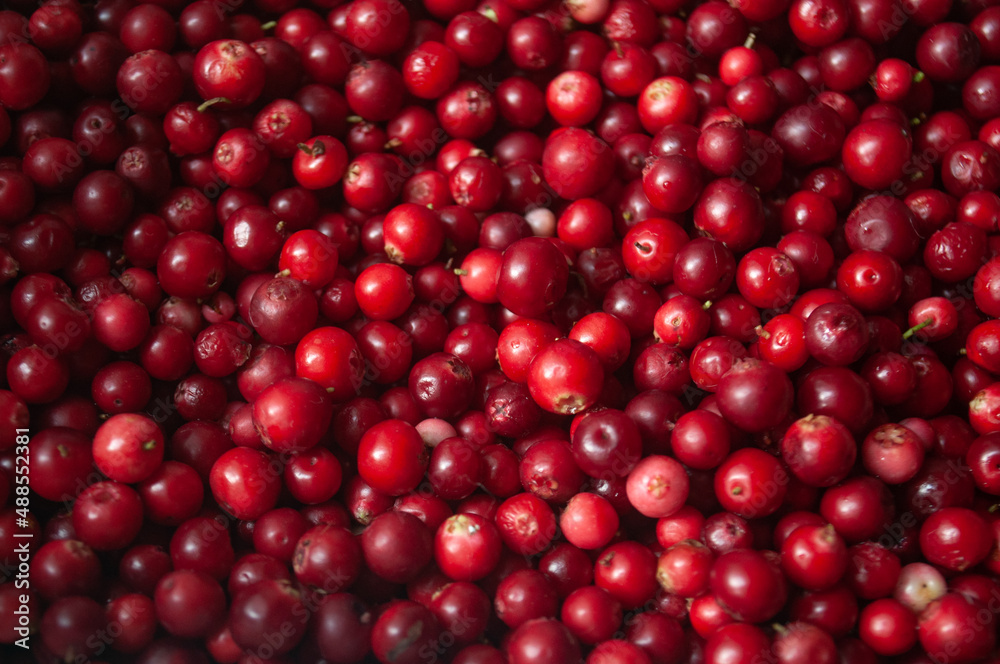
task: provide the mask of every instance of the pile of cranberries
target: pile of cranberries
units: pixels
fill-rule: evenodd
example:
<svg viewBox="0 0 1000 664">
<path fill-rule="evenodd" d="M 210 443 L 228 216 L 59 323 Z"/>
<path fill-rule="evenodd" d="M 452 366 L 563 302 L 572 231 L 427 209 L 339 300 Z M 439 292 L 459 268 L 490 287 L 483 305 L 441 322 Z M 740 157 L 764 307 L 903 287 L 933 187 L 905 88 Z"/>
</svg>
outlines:
<svg viewBox="0 0 1000 664">
<path fill-rule="evenodd" d="M 18 664 L 1000 664 L 1000 0 L 7 0 L 0 11 L 0 589 L 0 661 Z"/>
</svg>

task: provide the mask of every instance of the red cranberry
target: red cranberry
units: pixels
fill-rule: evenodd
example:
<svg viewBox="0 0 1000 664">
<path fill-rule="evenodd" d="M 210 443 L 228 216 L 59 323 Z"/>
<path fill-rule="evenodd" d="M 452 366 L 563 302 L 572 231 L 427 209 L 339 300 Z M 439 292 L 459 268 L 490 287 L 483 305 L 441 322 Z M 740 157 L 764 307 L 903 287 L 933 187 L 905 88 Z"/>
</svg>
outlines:
<svg viewBox="0 0 1000 664">
<path fill-rule="evenodd" d="M 724 417 L 731 423 L 747 431 L 760 432 L 776 426 L 785 419 L 791 409 L 792 395 L 792 385 L 786 374 L 770 363 L 748 359 L 736 362 L 730 370 L 720 379 L 717 391 L 719 398 L 719 407 Z"/>
<path fill-rule="evenodd" d="M 567 128 L 553 137 L 545 147 L 542 163 L 545 179 L 557 194 L 570 200 L 574 200 L 591 196 L 599 190 L 611 175 L 614 165 L 614 156 L 608 145 L 584 130 L 573 128 Z"/>
<path fill-rule="evenodd" d="M 750 550 L 739 550 L 723 554 L 716 559 L 712 567 L 710 586 L 718 602 L 728 610 L 734 617 L 751 622 L 762 622 L 774 616 L 784 603 L 786 594 L 782 577 L 777 565 L 759 552 Z"/>
<path fill-rule="evenodd" d="M 598 356 L 593 350 L 578 341 L 567 339 L 553 342 L 536 355 L 530 364 L 528 382 L 532 397 L 544 409 L 555 413 L 574 414 L 588 408 L 596 402 L 602 388 L 604 373 Z"/>
<path fill-rule="evenodd" d="M 792 424 L 786 432 L 781 442 L 782 457 L 797 478 L 809 485 L 822 487 L 831 486 L 846 478 L 854 464 L 857 454 L 856 444 L 850 431 L 841 423 L 835 419 L 824 415 L 809 415 Z"/>
</svg>

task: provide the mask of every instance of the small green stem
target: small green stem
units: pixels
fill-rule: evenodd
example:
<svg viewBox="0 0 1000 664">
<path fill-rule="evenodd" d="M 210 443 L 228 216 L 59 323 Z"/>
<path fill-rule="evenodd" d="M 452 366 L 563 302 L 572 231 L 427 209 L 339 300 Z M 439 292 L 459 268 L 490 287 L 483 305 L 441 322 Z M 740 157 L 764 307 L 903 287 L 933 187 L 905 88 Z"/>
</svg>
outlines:
<svg viewBox="0 0 1000 664">
<path fill-rule="evenodd" d="M 930 325 L 934 322 L 934 318 L 928 318 L 916 325 L 910 328 L 903 333 L 903 339 L 909 339 L 917 332 L 926 327 Z"/>
<path fill-rule="evenodd" d="M 204 112 L 210 107 L 220 103 L 228 103 L 231 101 L 227 98 L 223 97 L 217 97 L 205 101 L 196 108 L 200 112 Z"/>
</svg>

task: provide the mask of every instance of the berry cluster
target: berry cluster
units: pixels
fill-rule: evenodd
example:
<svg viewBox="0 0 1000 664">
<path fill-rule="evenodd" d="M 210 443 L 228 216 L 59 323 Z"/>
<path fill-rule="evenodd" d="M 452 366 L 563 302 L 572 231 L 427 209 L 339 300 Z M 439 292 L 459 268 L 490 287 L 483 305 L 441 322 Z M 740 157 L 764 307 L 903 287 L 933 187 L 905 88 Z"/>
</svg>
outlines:
<svg viewBox="0 0 1000 664">
<path fill-rule="evenodd" d="M 0 452 L 0 657 L 4 662 L 142 664 L 999 664 L 1000 582 L 1000 0 L 8 0 L 0 11 Z M 29 431 L 30 495 L 21 489 L 18 432 Z M 14 576 L 25 541 L 31 541 L 29 588 Z M 27 610 L 31 654 L 18 631 Z"/>
</svg>

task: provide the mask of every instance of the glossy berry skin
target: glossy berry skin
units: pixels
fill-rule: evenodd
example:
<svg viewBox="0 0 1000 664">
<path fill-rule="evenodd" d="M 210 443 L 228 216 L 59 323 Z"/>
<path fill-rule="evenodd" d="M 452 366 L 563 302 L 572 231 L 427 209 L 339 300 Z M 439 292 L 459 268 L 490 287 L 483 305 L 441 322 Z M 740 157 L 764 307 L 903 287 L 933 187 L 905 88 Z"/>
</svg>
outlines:
<svg viewBox="0 0 1000 664">
<path fill-rule="evenodd" d="M 492 571 L 499 561 L 501 552 L 501 540 L 499 532 L 493 523 L 478 515 L 472 514 L 459 514 L 448 518 L 439 526 L 435 539 L 435 560 L 442 572 L 455 581 L 475 581 L 484 577 Z"/>
<path fill-rule="evenodd" d="M 582 493 L 573 497 L 566 506 L 559 520 L 560 530 L 570 543 L 582 549 L 600 549 L 610 542 L 618 528 L 619 518 L 612 504 L 606 499 L 596 494 Z"/>
<path fill-rule="evenodd" d="M 298 144 L 307 140 L 312 133 L 312 120 L 308 113 L 298 104 L 290 100 L 275 100 L 260 110 L 254 118 L 252 129 L 274 157 L 283 158 L 294 157 Z"/>
<path fill-rule="evenodd" d="M 500 435 L 516 437 L 530 433 L 539 422 L 542 417 L 542 411 L 532 399 L 526 385 L 508 382 L 497 386 L 489 391 L 485 407 L 485 412 L 488 419 L 490 428 Z"/>
<path fill-rule="evenodd" d="M 423 266 L 431 262 L 436 258 L 444 243 L 444 229 L 437 215 L 431 210 L 412 204 L 404 204 L 391 209 L 383 222 L 383 233 L 386 254 L 395 262 L 406 265 Z"/>
<path fill-rule="evenodd" d="M 890 497 L 885 485 L 875 478 L 859 476 L 832 487 L 825 492 L 820 503 L 820 514 L 837 529 L 838 533 L 851 543 L 866 539 L 883 529 L 886 518 L 891 518 L 893 511 Z"/>
<path fill-rule="evenodd" d="M 379 661 L 397 661 L 401 663 L 414 664 L 421 661 L 421 654 L 430 651 L 441 638 L 441 628 L 433 613 L 423 605 L 407 600 L 398 600 L 388 606 L 375 622 L 372 628 L 372 648 Z"/>
<path fill-rule="evenodd" d="M 698 409 L 684 414 L 676 422 L 671 433 L 671 448 L 675 457 L 689 467 L 701 470 L 707 470 L 717 467 L 728 455 L 730 450 L 732 435 L 729 427 L 721 416 L 708 410 Z"/>
<path fill-rule="evenodd" d="M 572 433 L 572 444 L 577 465 L 587 474 L 596 478 L 604 477 L 608 473 L 624 477 L 633 469 L 640 458 L 642 445 L 640 434 L 636 425 L 622 410 L 606 409 L 583 417 Z"/>
<path fill-rule="evenodd" d="M 900 484 L 914 477 L 923 465 L 925 450 L 918 437 L 906 427 L 893 424 L 886 424 L 875 428 L 865 437 L 861 447 L 862 462 L 868 472 L 889 484 Z"/>
<path fill-rule="evenodd" d="M 875 190 L 887 189 L 893 182 L 903 174 L 903 169 L 911 153 L 912 141 L 907 130 L 888 120 L 875 120 L 859 124 L 846 137 L 842 152 L 845 171 L 852 180 L 863 187 Z"/>
<path fill-rule="evenodd" d="M 124 548 L 136 537 L 142 526 L 143 519 L 141 498 L 137 492 L 129 486 L 112 481 L 102 481 L 90 485 L 77 496 L 72 515 L 72 524 L 78 538 L 93 549 L 99 551 L 104 551 Z"/>
<path fill-rule="evenodd" d="M 654 134 L 664 127 L 675 123 L 688 124 L 694 120 L 697 110 L 696 96 L 692 87 L 687 81 L 675 76 L 668 76 L 656 79 L 648 84 L 639 96 L 638 105 L 639 116 L 643 126 L 649 133 Z"/>
<path fill-rule="evenodd" d="M 309 529 L 298 539 L 292 559 L 295 577 L 305 585 L 329 593 L 338 592 L 353 583 L 358 576 L 363 565 L 362 549 L 356 537 L 346 528 L 334 525 L 320 524 Z"/>
<path fill-rule="evenodd" d="M 830 589 L 843 577 L 848 565 L 848 550 L 843 540 L 831 526 L 804 525 L 791 532 L 781 547 L 782 568 L 790 581 L 807 590 L 820 591 Z"/>
<path fill-rule="evenodd" d="M 295 372 L 299 377 L 306 378 L 325 388 L 330 398 L 338 404 L 354 397 L 362 381 L 365 369 L 364 360 L 354 338 L 343 329 L 332 327 L 320 327 L 306 334 L 299 342 L 295 351 Z"/>
<path fill-rule="evenodd" d="M 503 173 L 499 167 L 487 158 L 480 156 L 470 156 L 459 162 L 449 174 L 449 190 L 452 198 L 460 205 L 474 212 L 483 212 L 487 211 L 496 205 L 502 194 Z"/>
<path fill-rule="evenodd" d="M 837 270 L 837 287 L 847 294 L 852 305 L 865 312 L 874 312 L 883 311 L 894 304 L 902 294 L 903 284 L 903 273 L 898 263 L 891 257 L 883 253 L 869 250 L 855 251 L 848 256 Z"/>
<path fill-rule="evenodd" d="M 410 28 L 410 15 L 406 8 L 395 0 L 367 0 L 351 6 L 346 17 L 343 36 L 355 46 L 374 56 L 386 56 L 400 49 Z"/>
<path fill-rule="evenodd" d="M 745 518 L 758 518 L 772 514 L 780 507 L 786 493 L 789 481 L 787 471 L 775 458 L 760 450 L 751 448 L 745 448 L 732 454 L 717 468 L 714 482 L 716 497 L 727 510 Z"/>
<path fill-rule="evenodd" d="M 381 263 L 366 268 L 355 280 L 355 296 L 362 312 L 371 319 L 380 320 L 391 320 L 402 315 L 414 299 L 412 277 L 397 265 Z"/>
<path fill-rule="evenodd" d="M 658 588 L 656 577 L 656 558 L 649 549 L 635 541 L 625 541 L 613 545 L 604 550 L 594 566 L 595 585 L 604 589 L 622 603 L 623 608 L 631 609 L 639 606 L 653 597 Z"/>
<path fill-rule="evenodd" d="M 532 318 L 540 318 L 553 308 L 566 293 L 569 271 L 561 252 L 550 242 L 541 238 L 526 238 L 514 242 L 504 251 L 503 258 L 497 277 L 496 293 L 498 301 L 517 315 Z"/>
<path fill-rule="evenodd" d="M 414 364 L 409 374 L 408 383 L 410 395 L 424 414 L 428 416 L 447 419 L 456 417 L 468 407 L 474 384 L 473 374 L 467 365 L 459 358 L 448 353 L 434 353 Z"/>
<path fill-rule="evenodd" d="M 259 649 L 267 645 L 266 634 L 267 625 L 277 622 L 291 622 L 289 619 L 305 610 L 300 591 L 287 581 L 267 579 L 243 590 L 234 597 L 230 609 L 229 625 L 233 640 L 242 648 Z M 288 635 L 275 650 L 279 654 L 290 651 L 305 637 L 306 625 L 301 625 L 288 630 Z"/>
<path fill-rule="evenodd" d="M 819 306 L 812 311 L 805 324 L 805 336 L 806 346 L 812 356 L 823 364 L 830 366 L 845 366 L 854 362 L 861 358 L 868 346 L 869 336 L 867 324 L 860 312 L 851 305 L 830 303 Z"/>
<path fill-rule="evenodd" d="M 1000 431 L 1000 384 L 992 383 L 977 393 L 969 403 L 968 411 L 969 415 L 969 421 L 974 430 L 981 435 L 985 435 Z"/>
<path fill-rule="evenodd" d="M 962 81 L 973 72 L 980 55 L 980 45 L 970 28 L 958 23 L 940 23 L 926 30 L 921 37 L 916 50 L 917 65 L 932 79 L 938 81 Z"/>
<path fill-rule="evenodd" d="M 741 260 L 737 268 L 737 276 L 736 281 L 740 294 L 756 307 L 775 309 L 782 307 L 793 299 L 799 289 L 799 275 L 794 263 L 785 255 L 774 249 L 760 247 L 750 251 Z"/>
<path fill-rule="evenodd" d="M 630 503 L 643 515 L 654 518 L 669 517 L 681 509 L 689 494 L 690 484 L 682 465 L 668 456 L 651 455 L 641 460 L 630 472 L 626 484 L 626 492 Z"/>
<path fill-rule="evenodd" d="M 231 186 L 247 188 L 257 184 L 264 176 L 270 163 L 270 154 L 254 133 L 244 128 L 236 128 L 223 133 L 216 144 L 212 154 L 212 167 L 217 176 Z"/>
<path fill-rule="evenodd" d="M 271 459 L 263 452 L 243 447 L 236 447 L 222 454 L 212 465 L 209 481 L 212 495 L 219 504 L 236 518 L 254 520 L 274 507 L 277 502 L 281 486 L 279 479 L 270 470 Z"/>
<path fill-rule="evenodd" d="M 253 419 L 254 425 L 265 446 L 276 452 L 300 452 L 315 446 L 327 432 L 332 416 L 332 405 L 325 390 L 315 382 L 299 377 L 288 377 L 275 382 L 260 393 L 253 402 Z"/>
<path fill-rule="evenodd" d="M 47 298 L 31 307 L 31 316 L 24 324 L 27 332 L 35 343 L 42 347 L 70 352 L 79 351 L 91 335 L 92 324 L 86 313 L 72 302 L 59 298 Z M 121 307 L 112 307 L 104 312 L 104 317 L 101 321 L 101 337 L 129 346 L 142 331 L 142 316 L 146 314 L 138 308 L 133 309 L 128 301 L 123 301 Z M 134 318 L 139 329 L 130 333 L 118 335 L 109 330 L 108 319 L 115 320 L 120 316 Z"/>
<path fill-rule="evenodd" d="M 547 660 L 554 662 L 578 662 L 582 660 L 580 647 L 571 632 L 560 621 L 550 618 L 539 618 L 524 623 L 511 633 L 505 644 L 506 661 L 510 664 L 539 664 Z"/>
<path fill-rule="evenodd" d="M 715 558 L 710 549 L 697 540 L 683 540 L 666 550 L 659 558 L 657 568 L 657 578 L 661 586 L 668 592 L 687 598 L 696 597 L 708 589 L 710 571 Z"/>
<path fill-rule="evenodd" d="M 711 238 L 696 237 L 684 245 L 676 254 L 673 269 L 673 282 L 682 293 L 703 300 L 713 300 L 726 293 L 735 278 L 737 264 L 730 249 L 722 242 Z"/>
<path fill-rule="evenodd" d="M 302 282 L 306 286 L 313 289 L 322 288 L 335 279 L 339 265 L 339 255 L 335 244 L 330 238 L 319 231 L 311 229 L 305 229 L 294 233 L 285 240 L 280 250 L 278 265 L 280 271 L 287 271 L 292 278 Z"/>
<path fill-rule="evenodd" d="M 0 58 L 3 64 L 0 68 L 0 81 L 3 81 L 3 92 L 0 96 L 0 104 L 11 110 L 24 110 L 37 103 L 45 96 L 50 84 L 51 76 L 45 57 L 39 49 L 29 43 L 20 41 L 15 43 L 6 43 L 0 47 Z"/>
<path fill-rule="evenodd" d="M 818 664 L 822 662 L 831 664 L 839 660 L 838 647 L 831 635 L 820 627 L 804 621 L 788 623 L 774 641 L 772 648 L 779 662 L 792 662 L 801 661 L 805 658 Z"/>
<path fill-rule="evenodd" d="M 552 508 L 542 499 L 531 493 L 520 493 L 505 500 L 496 510 L 495 523 L 506 546 L 516 553 L 527 556 L 534 555 L 547 548 L 556 532 L 556 519 Z"/>
<path fill-rule="evenodd" d="M 778 425 L 788 414 L 792 405 L 793 393 L 791 381 L 785 373 L 769 362 L 748 359 L 737 361 L 729 371 L 720 378 L 717 390 L 719 408 L 722 414 L 729 422 L 746 431 L 761 432 Z"/>
<path fill-rule="evenodd" d="M 911 563 L 900 569 L 893 597 L 914 612 L 922 612 L 931 602 L 944 596 L 948 589 L 948 585 L 942 573 L 935 567 L 926 563 Z"/>
<path fill-rule="evenodd" d="M 140 482 L 152 474 L 163 460 L 164 446 L 164 435 L 155 422 L 149 418 L 138 414 L 118 414 L 105 421 L 94 436 L 93 448 L 94 462 L 103 474 L 110 479 L 128 484 Z"/>
<path fill-rule="evenodd" d="M 84 481 L 93 464 L 92 442 L 87 435 L 82 432 L 62 426 L 54 426 L 38 432 L 32 440 L 32 452 L 36 469 L 41 469 L 33 483 L 32 490 L 47 500 L 58 501 L 74 492 L 76 483 Z M 11 429 L 20 427 L 20 421 Z M 27 422 L 27 411 L 25 407 L 25 422 Z M 16 440 L 13 436 L 11 440 L 12 445 Z"/>
<path fill-rule="evenodd" d="M 539 352 L 531 362 L 528 375 L 528 386 L 532 397 L 543 409 L 553 413 L 566 414 L 575 414 L 589 407 L 595 403 L 603 386 L 604 372 L 597 354 L 583 343 L 570 339 L 562 339 L 552 343 Z"/>
<path fill-rule="evenodd" d="M 587 315 L 578 321 L 570 331 L 569 337 L 591 347 L 598 355 L 606 371 L 614 371 L 621 367 L 626 361 L 631 344 L 631 336 L 627 327 L 619 318 L 603 312 L 596 312 Z"/>
<path fill-rule="evenodd" d="M 264 206 L 246 205 L 235 211 L 225 222 L 223 233 L 223 242 L 229 256 L 239 265 L 249 270 L 262 270 L 270 266 L 282 243 L 281 223 L 277 216 Z"/>
<path fill-rule="evenodd" d="M 175 236 L 167 241 L 157 262 L 157 274 L 162 288 L 167 294 L 184 298 L 199 298 L 208 297 L 220 288 L 225 275 L 225 250 L 222 244 L 209 235 L 196 231 L 189 231 Z"/>
<path fill-rule="evenodd" d="M 720 555 L 712 566 L 710 587 L 718 602 L 723 606 L 736 618 L 749 622 L 764 622 L 778 613 L 786 598 L 784 582 L 779 569 L 775 563 L 767 559 L 762 553 L 751 550 L 738 550 Z"/>
<path fill-rule="evenodd" d="M 996 469 L 996 463 L 1000 456 L 1000 436 L 990 434 L 978 437 L 970 446 L 966 455 L 966 461 L 970 468 L 974 479 L 978 488 L 991 495 L 997 495 L 1000 490 L 1000 483 Z"/>
<path fill-rule="evenodd" d="M 781 456 L 796 478 L 811 486 L 822 487 L 832 486 L 845 478 L 852 468 L 857 457 L 857 446 L 850 430 L 834 418 L 823 415 L 808 415 L 790 425 L 781 441 Z"/>
<path fill-rule="evenodd" d="M 804 323 L 799 317 L 789 314 L 779 314 L 765 324 L 758 340 L 757 349 L 763 359 L 786 371 L 793 371 L 802 367 L 809 358 L 808 350 L 805 345 L 805 330 Z"/>
<path fill-rule="evenodd" d="M 545 148 L 542 160 L 544 178 L 557 194 L 569 200 L 575 200 L 591 196 L 601 188 L 613 170 L 614 164 L 613 152 L 605 142 L 582 129 L 574 128 L 567 128 L 550 139 Z"/>
<path fill-rule="evenodd" d="M 870 395 L 871 389 L 866 381 L 853 371 L 842 367 L 821 367 L 810 372 L 799 386 L 797 397 L 797 408 L 799 412 L 828 415 L 840 421 L 857 435 L 861 433 L 873 412 Z"/>
<path fill-rule="evenodd" d="M 768 637 L 761 629 L 752 625 L 743 623 L 734 623 L 720 626 L 709 635 L 704 647 L 706 661 L 712 662 L 735 661 L 752 661 L 756 658 L 771 657 L 771 649 Z"/>
<path fill-rule="evenodd" d="M 906 334 L 918 334 L 929 341 L 938 341 L 947 337 L 956 331 L 958 324 L 958 315 L 954 304 L 945 298 L 940 297 L 922 298 L 912 305 L 908 313 L 907 321 L 910 328 Z"/>
<path fill-rule="evenodd" d="M 367 566 L 382 578 L 395 583 L 405 583 L 414 579 L 433 557 L 433 535 L 418 517 L 399 511 L 390 511 L 375 517 L 361 535 L 361 544 Z"/>
<path fill-rule="evenodd" d="M 194 102 L 180 102 L 172 107 L 164 116 L 164 133 L 170 145 L 170 151 L 179 156 L 204 153 L 212 148 L 221 132 L 218 121 L 214 114 L 199 112 Z"/>
<path fill-rule="evenodd" d="M 50 359 L 39 346 L 28 346 L 15 351 L 7 365 L 7 381 L 11 391 L 28 404 L 50 403 L 61 396 L 68 386 L 70 377 L 67 363 L 58 357 Z"/>
<path fill-rule="evenodd" d="M 737 361 L 747 357 L 747 351 L 739 341 L 727 336 L 721 335 L 709 337 L 697 344 L 691 354 L 690 363 L 691 377 L 696 386 L 710 392 L 717 392 L 721 378 L 733 368 Z"/>
<path fill-rule="evenodd" d="M 306 189 L 317 190 L 333 186 L 340 181 L 346 169 L 348 161 L 347 149 L 336 137 L 323 135 L 311 138 L 299 144 L 292 160 L 292 172 L 297 182 Z"/>
<path fill-rule="evenodd" d="M 676 346 L 684 350 L 689 350 L 693 348 L 706 337 L 709 332 L 711 324 L 711 317 L 705 309 L 705 305 L 694 298 L 686 295 L 678 295 L 665 302 L 656 312 L 654 320 L 654 334 L 658 341 Z"/>
<path fill-rule="evenodd" d="M 195 516 L 203 504 L 204 492 L 202 481 L 197 472 L 191 466 L 177 461 L 166 460 L 152 474 L 137 487 L 146 509 L 147 518 L 154 523 L 175 526 Z"/>
<path fill-rule="evenodd" d="M 516 628 L 529 620 L 556 616 L 559 605 L 559 599 L 553 585 L 542 572 L 531 569 L 522 569 L 514 572 L 504 578 L 498 586 L 494 603 L 496 614 L 509 628 Z"/>
<path fill-rule="evenodd" d="M 566 625 L 576 638 L 586 644 L 596 644 L 612 636 L 621 621 L 622 613 L 621 605 L 605 590 L 592 586 L 584 586 L 575 590 L 566 597 L 559 619 Z"/>
<path fill-rule="evenodd" d="M 437 100 L 436 111 L 437 117 L 442 126 L 449 135 L 457 139 L 476 139 L 485 134 L 495 123 L 498 111 L 498 104 L 490 92 L 478 82 L 460 81 Z"/>
<path fill-rule="evenodd" d="M 343 471 L 340 461 L 329 451 L 323 448 L 314 448 L 307 452 L 294 455 L 285 467 L 283 473 L 284 482 L 293 498 L 306 505 L 317 505 L 325 502 L 336 494 L 342 483 Z"/>
<path fill-rule="evenodd" d="M 676 254 L 688 242 L 688 236 L 678 224 L 666 219 L 652 218 L 639 223 L 630 229 L 623 240 L 622 256 L 629 273 L 639 281 L 659 285 L 667 283 L 672 279 Z"/>
<path fill-rule="evenodd" d="M 914 216 L 904 204 L 900 205 L 900 200 L 880 194 L 863 200 L 850 212 L 844 230 L 849 247 L 854 251 L 869 250 L 882 251 L 903 264 L 919 250 L 919 240 L 914 227 Z"/>
<path fill-rule="evenodd" d="M 387 420 L 376 425 L 367 431 L 361 439 L 358 450 L 358 470 L 363 479 L 375 489 L 392 496 L 402 495 L 416 488 L 422 478 L 428 462 L 428 453 L 419 434 L 413 426 L 399 420 Z"/>
<path fill-rule="evenodd" d="M 920 549 L 928 561 L 951 570 L 962 571 L 976 565 L 984 559 L 993 543 L 985 520 L 971 509 L 957 507 L 946 507 L 932 514 L 920 528 Z"/>
<path fill-rule="evenodd" d="M 732 252 L 743 252 L 749 250 L 760 238 L 764 229 L 763 207 L 759 194 L 748 184 L 732 178 L 720 178 L 709 183 L 704 189 L 694 208 L 694 225 L 700 232 L 724 243 Z"/>
<path fill-rule="evenodd" d="M 92 327 L 95 338 L 109 348 L 120 352 L 133 349 L 141 343 L 149 327 L 149 318 L 148 311 L 141 303 L 124 293 L 117 293 L 105 298 L 94 308 Z"/>
<path fill-rule="evenodd" d="M 968 359 L 984 369 L 994 371 L 998 364 L 994 333 L 997 327 L 995 320 L 989 320 L 973 327 L 968 333 L 966 341 L 967 347 L 966 351 Z"/>
<path fill-rule="evenodd" d="M 962 629 L 973 629 L 977 622 L 979 613 L 984 607 L 984 603 L 975 601 L 961 593 L 949 592 L 929 605 L 919 618 L 918 636 L 920 644 L 929 655 L 939 656 L 948 650 L 952 661 L 969 663 L 982 660 L 994 647 L 997 635 L 991 630 L 976 631 L 974 637 L 958 643 L 952 639 L 951 635 Z"/>
<path fill-rule="evenodd" d="M 226 603 L 224 591 L 217 581 L 206 574 L 192 570 L 175 570 L 164 576 L 158 583 L 153 597 L 158 618 L 168 632 L 179 638 L 198 638 L 206 636 L 218 623 Z"/>
<path fill-rule="evenodd" d="M 443 43 L 431 40 L 419 45 L 408 54 L 403 64 L 402 71 L 405 85 L 412 94 L 423 99 L 436 99 L 449 90 L 459 76 L 459 61 L 457 55 Z"/>
<path fill-rule="evenodd" d="M 566 503 L 584 484 L 586 477 L 576 464 L 569 444 L 561 440 L 553 439 L 539 442 L 533 445 L 523 454 L 519 468 L 520 482 L 527 490 L 543 499 L 556 503 Z"/>
<path fill-rule="evenodd" d="M 255 101 L 262 91 L 265 83 L 265 63 L 256 52 L 247 44 L 234 40 L 218 40 L 205 45 L 198 51 L 194 61 L 194 80 L 196 89 L 204 101 L 223 98 L 225 103 L 234 108 L 243 108 Z"/>
<path fill-rule="evenodd" d="M 436 590 L 429 602 L 422 600 L 434 614 L 444 629 L 454 633 L 457 645 L 462 646 L 476 642 L 481 636 L 491 615 L 492 608 L 489 596 L 476 585 L 468 582 L 450 582 Z M 434 578 L 435 585 L 439 584 L 439 578 Z"/>
<path fill-rule="evenodd" d="M 670 214 L 685 212 L 695 203 L 703 182 L 702 170 L 695 160 L 682 155 L 665 155 L 652 160 L 643 170 L 642 175 L 643 191 L 653 206 L 657 209 Z"/>
<path fill-rule="evenodd" d="M 917 621 L 912 611 L 893 599 L 879 599 L 864 608 L 859 619 L 859 637 L 879 655 L 891 656 L 902 654 L 913 646 L 917 638 Z"/>
</svg>

